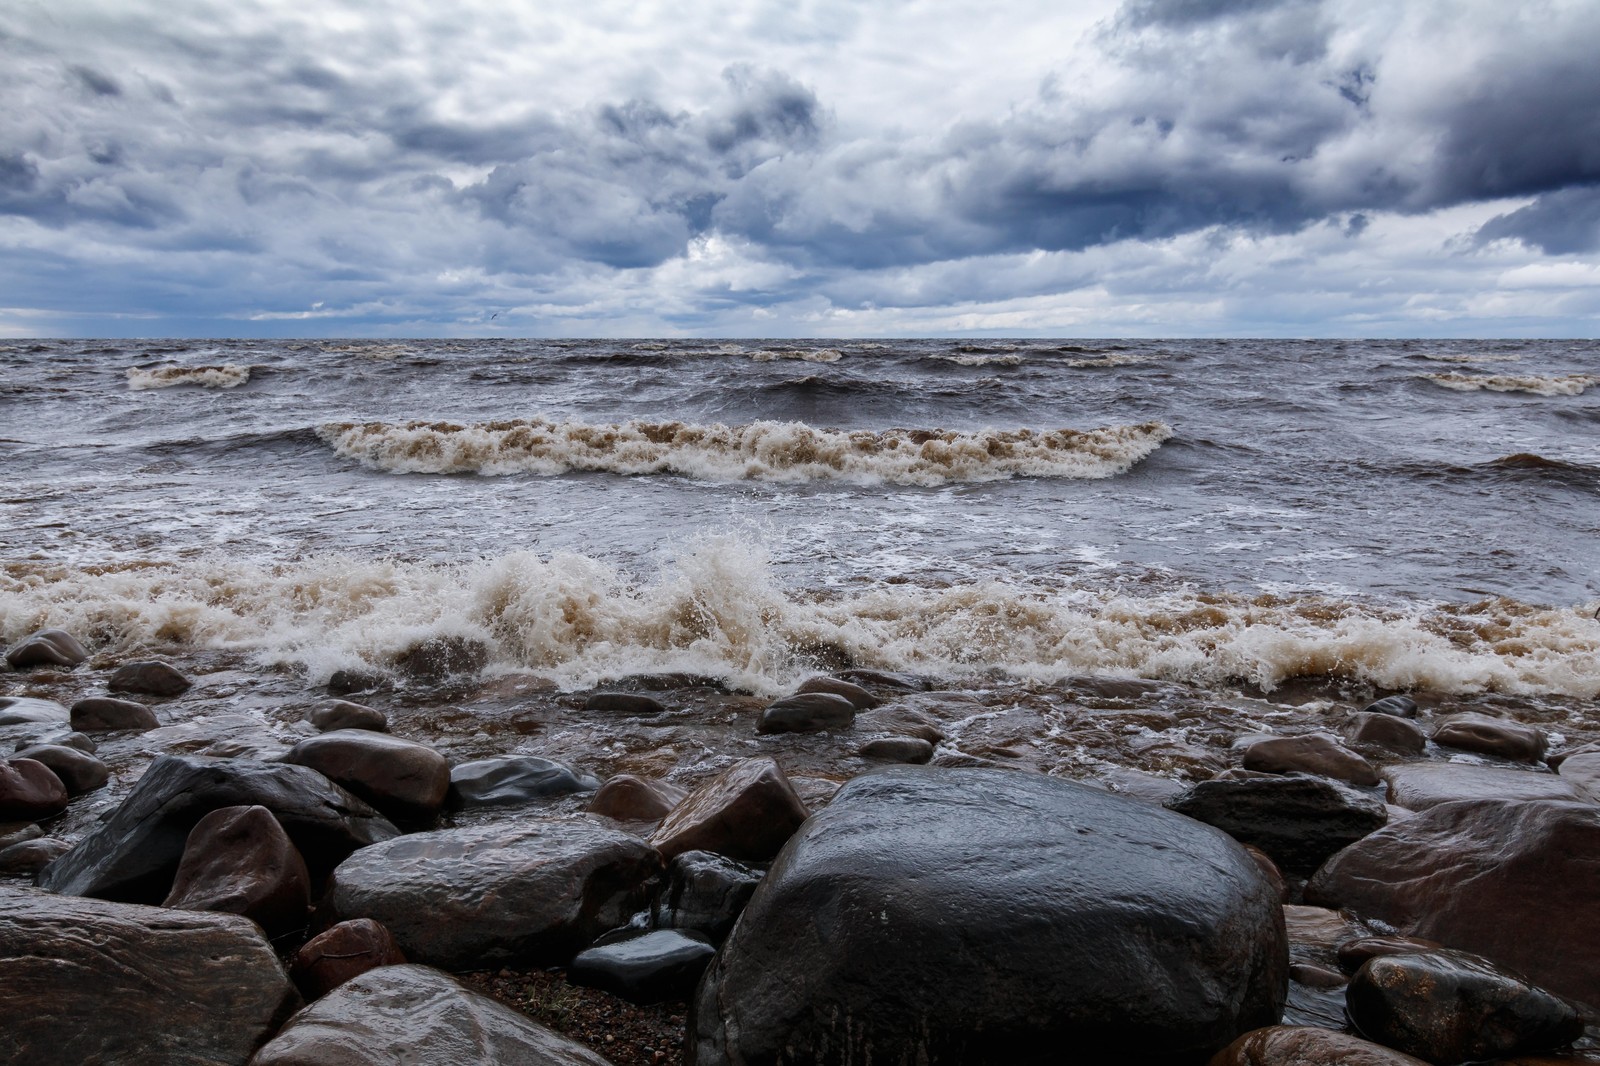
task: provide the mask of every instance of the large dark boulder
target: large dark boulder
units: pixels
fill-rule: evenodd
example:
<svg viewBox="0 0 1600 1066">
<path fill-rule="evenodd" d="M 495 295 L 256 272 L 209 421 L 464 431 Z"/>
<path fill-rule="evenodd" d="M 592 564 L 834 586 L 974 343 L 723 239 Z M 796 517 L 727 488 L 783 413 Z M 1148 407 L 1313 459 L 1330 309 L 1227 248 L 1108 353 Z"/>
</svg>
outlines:
<svg viewBox="0 0 1600 1066">
<path fill-rule="evenodd" d="M 283 758 L 283 762 L 310 767 L 362 799 L 390 818 L 408 824 L 426 823 L 435 819 L 443 807 L 451 784 L 450 766 L 444 756 L 428 745 L 368 729 L 354 728 L 331 731 L 298 742 Z"/>
<path fill-rule="evenodd" d="M 259 805 L 272 812 L 303 856 L 315 880 L 356 849 L 398 835 L 398 830 L 369 806 L 309 768 L 295 765 L 193 756 L 164 756 L 153 763 L 114 814 L 68 853 L 41 872 L 40 884 L 54 892 L 156 904 L 167 896 L 191 829 L 207 814 L 222 807 Z"/>
<path fill-rule="evenodd" d="M 419 833 L 378 844 L 355 853 L 335 871 L 330 901 L 336 919 L 371 917 L 390 929 L 408 958 L 454 971 L 506 964 L 560 965 L 602 933 L 621 926 L 643 907 L 661 867 L 660 855 L 640 839 L 587 820 L 538 820 Z"/>
<path fill-rule="evenodd" d="M 605 1059 L 490 998 L 470 990 L 446 974 L 424 966 L 400 965 L 378 968 L 351 979 L 293 1017 L 287 1026 L 251 1060 L 251 1066 L 448 1066 L 608 1066 Z"/>
<path fill-rule="evenodd" d="M 243 1063 L 298 1004 L 298 998 L 270 944 L 252 922 L 234 915 L 183 912 L 53 895 L 33 889 L 0 889 L 0 1061 L 41 1066 L 81 1066 L 86 1063 L 160 1063 L 175 1066 L 214 1066 Z"/>
<path fill-rule="evenodd" d="M 1330 779 L 1303 776 L 1253 776 L 1202 781 L 1164 804 L 1172 810 L 1221 829 L 1237 840 L 1259 847 L 1286 872 L 1306 875 L 1315 870 L 1328 856 L 1386 824 L 1388 814 L 1382 801 Z"/>
<path fill-rule="evenodd" d="M 1306 886 L 1307 900 L 1381 921 L 1401 934 L 1422 937 L 1484 956 L 1560 994 L 1594 1006 L 1600 1002 L 1600 848 L 1600 807 L 1586 802 L 1483 800 L 1443 803 L 1379 830 L 1332 858 Z"/>
<path fill-rule="evenodd" d="M 162 905 L 178 909 L 234 913 L 250 918 L 275 937 L 304 927 L 310 906 L 310 879 L 305 863 L 273 815 L 263 806 L 243 806 L 218 809 L 203 817 L 191 832 L 170 893 Z"/>
<path fill-rule="evenodd" d="M 1144 803 L 1068 781 L 993 770 L 896 767 L 855 778 L 786 845 L 708 971 L 692 1007 L 688 1061 L 703 1066 L 726 1063 L 906 1063 L 1019 1064 L 1061 1062 L 1198 1063 L 1245 1031 L 1278 1021 L 1286 993 L 1288 958 L 1283 916 L 1275 892 L 1240 845 L 1212 828 Z"/>
</svg>

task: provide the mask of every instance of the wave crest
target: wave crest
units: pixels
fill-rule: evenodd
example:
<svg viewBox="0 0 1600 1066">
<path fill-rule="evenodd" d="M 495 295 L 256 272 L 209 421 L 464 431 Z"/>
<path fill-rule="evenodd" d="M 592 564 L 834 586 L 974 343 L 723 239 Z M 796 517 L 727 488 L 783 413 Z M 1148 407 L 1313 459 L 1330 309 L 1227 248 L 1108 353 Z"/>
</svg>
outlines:
<svg viewBox="0 0 1600 1066">
<path fill-rule="evenodd" d="M 183 386 L 229 389 L 244 385 L 250 380 L 250 366 L 228 365 L 188 367 L 172 365 L 144 368 L 135 367 L 127 369 L 128 387 L 135 391 Z"/>
<path fill-rule="evenodd" d="M 1424 379 L 1457 391 L 1476 391 L 1519 392 L 1548 397 L 1579 395 L 1587 389 L 1600 383 L 1600 375 L 1576 374 L 1553 376 L 1515 375 L 1473 375 L 1456 373 L 1422 374 Z"/>
</svg>

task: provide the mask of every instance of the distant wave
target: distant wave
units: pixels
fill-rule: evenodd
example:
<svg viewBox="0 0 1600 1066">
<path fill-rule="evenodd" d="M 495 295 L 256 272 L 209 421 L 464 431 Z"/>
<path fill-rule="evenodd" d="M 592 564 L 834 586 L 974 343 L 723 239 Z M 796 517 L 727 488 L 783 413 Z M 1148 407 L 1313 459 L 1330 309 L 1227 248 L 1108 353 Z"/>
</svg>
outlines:
<svg viewBox="0 0 1600 1066">
<path fill-rule="evenodd" d="M 960 352 L 956 354 L 935 354 L 934 358 L 959 365 L 971 367 L 990 365 L 1009 366 L 1018 366 L 1024 362 L 1024 357 L 1018 352 Z"/>
<path fill-rule="evenodd" d="M 229 365 L 190 367 L 167 365 L 149 368 L 131 368 L 127 369 L 128 387 L 135 391 L 183 386 L 229 389 L 244 385 L 250 380 L 251 368 L 247 366 Z"/>
<path fill-rule="evenodd" d="M 742 353 L 757 362 L 768 362 L 782 360 L 797 360 L 818 363 L 831 363 L 839 361 L 844 355 L 838 348 L 780 348 L 778 349 L 741 349 Z"/>
<path fill-rule="evenodd" d="M 403 344 L 325 344 L 317 345 L 324 352 L 344 354 L 353 354 L 376 360 L 393 360 L 416 351 L 411 346 Z"/>
<path fill-rule="evenodd" d="M 883 431 L 818 429 L 802 423 L 762 421 L 743 425 L 632 422 L 601 424 L 523 419 L 462 425 L 444 422 L 328 424 L 318 433 L 341 456 L 393 473 L 562 474 L 578 470 L 633 475 L 670 473 L 706 480 L 822 481 L 927 486 L 1018 477 L 1105 478 L 1126 472 L 1173 435 L 1169 426 L 1155 422 L 1082 431 L 893 429 Z"/>
<path fill-rule="evenodd" d="M 1461 391 L 1478 391 L 1517 392 L 1549 397 L 1578 395 L 1600 382 L 1600 375 L 1574 374 L 1558 376 L 1509 375 L 1473 375 L 1453 373 L 1420 375 L 1425 379 L 1450 389 Z"/>
<path fill-rule="evenodd" d="M 1459 364 L 1473 364 L 1497 362 L 1516 362 L 1522 359 L 1522 355 L 1511 353 L 1481 354 L 1427 353 L 1419 353 L 1418 357 L 1422 359 L 1435 362 Z"/>
</svg>

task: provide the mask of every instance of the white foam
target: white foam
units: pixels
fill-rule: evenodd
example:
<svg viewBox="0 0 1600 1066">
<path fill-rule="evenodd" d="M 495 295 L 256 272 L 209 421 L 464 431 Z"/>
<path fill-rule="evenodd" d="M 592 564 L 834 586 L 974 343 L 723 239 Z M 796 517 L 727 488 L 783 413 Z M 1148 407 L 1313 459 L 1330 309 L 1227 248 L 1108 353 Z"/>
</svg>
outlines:
<svg viewBox="0 0 1600 1066">
<path fill-rule="evenodd" d="M 990 365 L 1017 366 L 1023 363 L 1023 356 L 1016 353 L 966 353 L 962 354 L 934 354 L 936 358 L 959 365 L 971 367 Z"/>
<path fill-rule="evenodd" d="M 1454 373 L 1420 375 L 1425 379 L 1456 391 L 1476 391 L 1519 392 L 1548 397 L 1578 395 L 1600 382 L 1600 375 L 1575 374 L 1556 376 L 1512 375 L 1473 375 Z"/>
<path fill-rule="evenodd" d="M 745 354 L 755 362 L 768 362 L 782 360 L 796 360 L 819 363 L 834 363 L 844 356 L 840 350 L 831 348 L 819 349 L 762 349 L 746 350 Z"/>
<path fill-rule="evenodd" d="M 1521 361 L 1522 355 L 1510 353 L 1484 354 L 1474 354 L 1423 353 L 1421 357 L 1429 361 L 1458 364 L 1474 364 L 1500 362 L 1514 362 Z"/>
<path fill-rule="evenodd" d="M 251 367 L 231 365 L 188 367 L 173 365 L 146 368 L 130 367 L 127 371 L 129 389 L 138 391 L 183 386 L 228 389 L 242 386 L 250 380 Z"/>
<path fill-rule="evenodd" d="M 318 434 L 342 456 L 393 473 L 561 474 L 578 470 L 634 475 L 670 473 L 712 481 L 760 480 L 789 482 L 835 480 L 861 484 L 938 485 L 1019 477 L 1102 478 L 1124 473 L 1172 436 L 1170 427 L 1157 422 L 1080 430 L 826 430 L 799 423 L 757 422 L 744 425 L 633 422 L 602 424 L 521 419 L 477 424 L 436 422 L 332 424 L 321 427 Z"/>
</svg>

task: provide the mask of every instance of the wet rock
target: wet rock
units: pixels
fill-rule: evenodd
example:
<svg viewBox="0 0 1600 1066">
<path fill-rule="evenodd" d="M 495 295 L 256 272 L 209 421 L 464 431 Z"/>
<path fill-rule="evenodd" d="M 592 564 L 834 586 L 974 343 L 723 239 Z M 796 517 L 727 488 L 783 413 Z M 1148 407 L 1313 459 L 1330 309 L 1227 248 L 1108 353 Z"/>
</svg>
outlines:
<svg viewBox="0 0 1600 1066">
<path fill-rule="evenodd" d="M 201 819 L 190 833 L 172 887 L 162 906 L 185 910 L 227 912 L 252 919 L 273 938 L 304 927 L 311 902 L 309 874 L 304 861 L 272 813 L 262 806 L 239 806 L 214 810 Z"/>
<path fill-rule="evenodd" d="M 856 707 L 849 699 L 835 694 L 818 692 L 791 696 L 773 702 L 763 709 L 756 731 L 763 734 L 784 733 L 811 733 L 849 728 L 855 719 Z"/>
<path fill-rule="evenodd" d="M 657 853 L 636 837 L 586 821 L 526 821 L 419 833 L 364 848 L 335 870 L 331 901 L 337 919 L 374 918 L 389 929 L 409 959 L 458 971 L 507 964 L 559 965 L 604 932 L 624 925 L 643 905 L 662 864 Z"/>
<path fill-rule="evenodd" d="M 913 737 L 885 737 L 870 741 L 861 747 L 859 753 L 864 758 L 887 762 L 910 764 L 925 764 L 932 759 L 935 745 L 924 739 Z"/>
<path fill-rule="evenodd" d="M 1104 783 L 1111 791 L 1159 805 L 1182 793 L 1187 787 L 1184 783 L 1164 776 L 1132 768 L 1111 766 L 1101 770 L 1096 779 Z"/>
<path fill-rule="evenodd" d="M 251 921 L 232 915 L 192 913 L 59 896 L 34 890 L 0 888 L 0 1018 L 6 1019 L 0 1045 L 9 1061 L 47 1066 L 79 1066 L 86 1063 L 159 1063 L 177 1066 L 243 1064 L 299 1002 L 270 944 Z"/>
<path fill-rule="evenodd" d="M 747 861 L 762 862 L 772 859 L 809 814 L 784 773 L 770 757 L 739 761 L 696 790 L 670 813 L 651 837 L 651 843 L 668 859 L 685 851 L 704 850 Z"/>
<path fill-rule="evenodd" d="M 432 747 L 407 739 L 363 729 L 345 729 L 320 734 L 297 743 L 283 758 L 286 763 L 310 767 L 396 821 L 413 824 L 430 822 L 442 809 L 451 785 L 451 772 L 447 760 Z"/>
<path fill-rule="evenodd" d="M 388 732 L 387 716 L 377 709 L 344 700 L 331 700 L 311 710 L 308 719 L 313 727 L 322 732 L 330 732 L 348 729 L 358 729 L 379 732 Z"/>
<path fill-rule="evenodd" d="M 267 726 L 258 715 L 221 713 L 212 715 L 201 715 L 176 724 L 164 726 L 141 735 L 141 747 L 151 750 L 263 761 L 278 761 L 290 750 L 277 731 Z"/>
<path fill-rule="evenodd" d="M 18 670 L 38 666 L 75 667 L 88 659 L 88 652 L 71 634 L 59 629 L 45 629 L 30 635 L 9 648 L 5 654 L 5 661 Z"/>
<path fill-rule="evenodd" d="M 19 742 L 33 743 L 43 737 L 66 730 L 69 726 L 69 713 L 66 707 L 53 701 L 26 697 L 0 697 L 0 742 L 15 744 Z"/>
<path fill-rule="evenodd" d="M 1168 808 L 1223 830 L 1235 839 L 1258 847 L 1286 872 L 1307 875 L 1329 856 L 1384 825 L 1388 815 L 1381 801 L 1337 782 L 1318 777 L 1264 777 L 1200 782 L 1165 804 Z"/>
<path fill-rule="evenodd" d="M 1280 905 L 1248 856 L 1223 834 L 1155 807 L 1074 783 L 1029 774 L 899 767 L 858 776 L 787 845 L 706 974 L 692 1006 L 687 1062 L 704 1065 L 743 1062 L 956 1062 L 976 1065 L 1058 1062 L 1066 1049 L 1132 1048 L 1151 1061 L 1198 1061 L 1245 1031 L 1277 1021 L 1284 1000 L 1287 960 Z"/>
<path fill-rule="evenodd" d="M 820 675 L 808 679 L 796 688 L 796 694 L 823 693 L 837 695 L 849 700 L 857 710 L 868 710 L 880 705 L 883 701 L 862 686 L 840 678 Z"/>
<path fill-rule="evenodd" d="M 801 776 L 790 778 L 790 782 L 795 792 L 808 812 L 813 812 L 829 803 L 842 786 L 842 782 L 826 778 L 810 777 Z"/>
<path fill-rule="evenodd" d="M 1370 835 L 1334 857 L 1313 878 L 1305 890 L 1308 901 L 1353 912 L 1383 922 L 1402 935 L 1423 937 L 1487 957 L 1558 993 L 1592 1005 L 1600 1002 L 1600 951 L 1573 949 L 1573 945 L 1600 945 L 1600 883 L 1593 874 L 1600 866 L 1600 807 L 1585 802 L 1484 800 L 1440 804 Z"/>
<path fill-rule="evenodd" d="M 1145 679 L 1102 676 L 1080 675 L 1067 680 L 1064 686 L 1077 695 L 1101 700 L 1128 701 L 1147 700 L 1162 693 L 1167 687 L 1164 683 Z"/>
<path fill-rule="evenodd" d="M 459 764 L 449 771 L 449 788 L 452 801 L 464 807 L 505 806 L 522 804 L 549 797 L 597 790 L 601 784 L 595 776 L 578 773 L 566 765 L 536 756 L 508 755 Z"/>
<path fill-rule="evenodd" d="M 946 733 L 934 717 L 924 709 L 902 702 L 883 706 L 857 716 L 855 723 L 857 728 L 865 731 L 882 732 L 925 740 L 935 745 L 946 739 Z"/>
<path fill-rule="evenodd" d="M 1395 695 L 1383 698 L 1372 703 L 1363 708 L 1364 713 L 1379 713 L 1401 718 L 1412 718 L 1416 716 L 1418 711 L 1418 706 L 1415 701 L 1408 697 Z"/>
<path fill-rule="evenodd" d="M 1570 800 L 1579 798 L 1569 782 L 1553 774 L 1520 769 L 1431 761 L 1398 764 L 1385 768 L 1382 775 L 1388 784 L 1387 795 L 1390 803 L 1415 811 L 1422 811 L 1442 803 L 1481 799 L 1547 799 Z"/>
<path fill-rule="evenodd" d="M 1282 1025 L 1258 1029 L 1244 1035 L 1212 1058 L 1206 1066 L 1430 1066 L 1422 1060 L 1352 1035 L 1319 1027 Z"/>
<path fill-rule="evenodd" d="M 1577 755 L 1600 754 L 1600 743 L 1588 743 L 1564 749 L 1558 752 L 1547 755 L 1545 759 L 1546 765 L 1558 770 L 1564 765 L 1566 760 Z"/>
<path fill-rule="evenodd" d="M 342 669 L 335 672 L 330 676 L 326 686 L 331 695 L 340 696 L 358 692 L 373 691 L 391 687 L 391 681 L 381 674 L 370 671 L 353 669 Z"/>
<path fill-rule="evenodd" d="M 1331 959 L 1338 944 L 1357 935 L 1357 931 L 1344 916 L 1337 911 L 1321 907 L 1302 905 L 1286 905 L 1284 909 L 1285 924 L 1292 951 L 1296 948 L 1309 949 L 1301 952 L 1302 957 L 1326 957 Z"/>
<path fill-rule="evenodd" d="M 407 960 L 391 933 L 381 924 L 370 919 L 355 919 L 335 924 L 306 943 L 294 954 L 290 970 L 291 977 L 307 1000 L 318 999 L 347 981 L 377 967 L 404 964 Z"/>
<path fill-rule="evenodd" d="M 103 787 L 109 778 L 109 768 L 95 756 L 65 744 L 41 744 L 20 749 L 14 757 L 29 759 L 44 764 L 59 778 L 70 796 L 76 796 Z"/>
<path fill-rule="evenodd" d="M 1581 753 L 1567 758 L 1559 764 L 1559 772 L 1562 780 L 1568 783 L 1578 795 L 1600 804 L 1600 753 Z"/>
<path fill-rule="evenodd" d="M 40 884 L 53 892 L 139 902 L 158 902 L 167 896 L 191 830 L 209 812 L 226 807 L 260 805 L 271 811 L 295 844 L 316 880 L 355 849 L 399 835 L 397 829 L 368 805 L 309 768 L 295 765 L 181 755 L 160 757 L 149 768 L 114 814 L 41 874 Z"/>
<path fill-rule="evenodd" d="M 590 812 L 622 821 L 654 822 L 662 819 L 688 795 L 687 790 L 670 782 L 643 778 L 630 774 L 618 774 L 606 781 L 586 808 Z"/>
<path fill-rule="evenodd" d="M 1300 772 L 1336 779 L 1359 785 L 1375 785 L 1380 779 L 1368 760 L 1347 749 L 1329 734 L 1314 733 L 1297 736 L 1272 738 L 1251 744 L 1243 752 L 1242 765 L 1247 769 L 1277 774 Z"/>
<path fill-rule="evenodd" d="M 91 697 L 80 700 L 73 704 L 70 713 L 71 728 L 85 732 L 106 732 L 127 730 L 143 732 L 157 728 L 162 724 L 153 711 L 142 703 L 110 697 Z"/>
<path fill-rule="evenodd" d="M 107 682 L 107 687 L 113 691 L 135 692 L 160 697 L 171 697 L 179 695 L 188 690 L 194 684 L 175 668 L 165 662 L 155 661 L 141 661 L 122 665 L 114 672 Z"/>
<path fill-rule="evenodd" d="M 69 799 L 67 789 L 57 775 L 42 763 L 26 758 L 14 758 L 0 761 L 0 821 L 31 820 L 53 817 L 66 809 Z"/>
<path fill-rule="evenodd" d="M 293 1017 L 283 1031 L 249 1060 L 253 1066 L 463 1066 L 609 1066 L 603 1058 L 492 999 L 467 988 L 448 975 L 424 966 L 398 965 L 374 969 L 349 980 Z"/>
<path fill-rule="evenodd" d="M 1547 738 L 1543 731 L 1518 722 L 1496 718 L 1472 712 L 1467 712 L 1444 717 L 1433 729 L 1432 739 L 1440 745 L 1519 761 L 1536 762 L 1543 758 L 1547 745 Z"/>
<path fill-rule="evenodd" d="M 0 848 L 8 847 L 13 844 L 38 838 L 44 834 L 39 824 L 29 821 L 7 821 L 0 823 Z"/>
<path fill-rule="evenodd" d="M 489 647 L 481 641 L 459 636 L 431 637 L 413 644 L 398 655 L 394 661 L 397 668 L 414 679 L 433 682 L 442 681 L 454 675 L 479 673 L 489 661 Z"/>
<path fill-rule="evenodd" d="M 34 746 L 46 744 L 70 747 L 89 755 L 95 755 L 99 746 L 83 732 L 72 731 L 34 740 L 21 740 L 14 746 L 17 753 Z"/>
<path fill-rule="evenodd" d="M 600 989 L 637 1004 L 651 1004 L 666 1001 L 683 1001 L 690 997 L 716 949 L 707 940 L 683 931 L 668 929 L 637 933 L 581 951 L 568 966 L 567 977 L 572 984 Z"/>
<path fill-rule="evenodd" d="M 862 668 L 854 668 L 836 672 L 831 676 L 870 688 L 881 688 L 909 692 L 918 692 L 927 690 L 932 686 L 926 679 L 902 673 Z"/>
<path fill-rule="evenodd" d="M 1574 1007 L 1546 991 L 1495 969 L 1486 961 L 1461 951 L 1378 956 L 1365 963 L 1352 979 L 1347 990 L 1347 1009 L 1353 1026 L 1368 1038 L 1443 1066 L 1565 1046 L 1583 1034 L 1583 1022 Z"/>
<path fill-rule="evenodd" d="M 1273 887 L 1281 903 L 1288 903 L 1291 894 L 1285 877 L 1274 861 L 1264 852 L 1252 845 L 1244 844 L 1241 845 L 1250 856 L 1266 879 Z"/>
<path fill-rule="evenodd" d="M 1289 974 L 1291 981 L 1312 988 L 1322 990 L 1344 987 L 1347 983 L 1343 973 L 1312 963 L 1295 963 L 1290 966 Z"/>
<path fill-rule="evenodd" d="M 1362 712 L 1354 716 L 1346 725 L 1344 731 L 1345 738 L 1352 744 L 1404 755 L 1418 755 L 1425 751 L 1427 739 L 1422 730 L 1410 721 L 1387 714 Z"/>
<path fill-rule="evenodd" d="M 1370 936 L 1351 939 L 1340 943 L 1337 948 L 1337 956 L 1341 969 L 1348 974 L 1352 974 L 1371 958 L 1388 955 L 1421 953 L 1439 950 L 1444 947 L 1438 942 L 1421 938 L 1397 936 Z"/>
<path fill-rule="evenodd" d="M 657 922 L 671 928 L 694 930 L 719 943 L 725 938 L 748 903 L 762 877 L 760 872 L 726 857 L 705 851 L 688 851 L 675 856 L 668 865 L 666 891 L 662 894 Z"/>
<path fill-rule="evenodd" d="M 69 842 L 53 838 L 40 838 L 17 842 L 0 848 L 0 876 L 31 876 L 72 848 Z"/>
<path fill-rule="evenodd" d="M 624 692 L 597 692 L 588 697 L 583 709 L 637 716 L 649 716 L 663 713 L 668 709 L 659 700 L 644 694 Z"/>
</svg>

